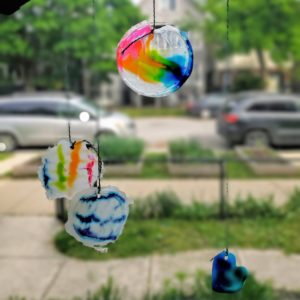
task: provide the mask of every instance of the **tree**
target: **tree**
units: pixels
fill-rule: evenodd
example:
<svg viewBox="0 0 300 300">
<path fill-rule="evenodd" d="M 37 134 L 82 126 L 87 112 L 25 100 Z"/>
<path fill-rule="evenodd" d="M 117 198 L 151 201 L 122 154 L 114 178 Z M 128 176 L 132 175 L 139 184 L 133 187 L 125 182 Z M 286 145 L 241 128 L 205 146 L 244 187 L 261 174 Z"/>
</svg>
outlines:
<svg viewBox="0 0 300 300">
<path fill-rule="evenodd" d="M 294 59 L 300 56 L 300 34 L 299 30 L 300 26 L 300 21 L 299 17 L 300 11 L 300 0 L 245 0 L 241 1 L 231 0 L 230 3 L 229 26 L 230 34 L 230 47 L 229 51 L 232 53 L 239 52 L 248 52 L 255 49 L 260 65 L 260 73 L 263 79 L 266 74 L 266 69 L 263 51 L 268 50 L 272 56 L 277 62 L 281 62 L 287 59 Z M 217 0 L 209 1 L 193 0 L 196 9 L 200 10 L 205 13 L 204 23 L 194 26 L 194 29 L 203 30 L 207 41 L 215 49 L 218 54 L 226 53 L 226 0 Z M 189 26 L 193 26 L 190 21 Z"/>
<path fill-rule="evenodd" d="M 91 82 L 105 80 L 109 72 L 116 70 L 114 59 L 114 51 L 119 40 L 126 30 L 141 19 L 138 8 L 132 4 L 130 0 L 95 0 L 95 11 L 93 7 L 93 0 L 36 0 L 30 2 L 12 16 L 0 16 L 0 34 L 1 38 L 0 51 L 0 61 L 8 64 L 11 70 L 18 72 L 23 79 L 28 90 L 37 86 L 43 87 L 62 88 L 64 75 L 65 64 L 68 62 L 71 78 L 71 86 L 85 86 L 86 90 Z"/>
</svg>

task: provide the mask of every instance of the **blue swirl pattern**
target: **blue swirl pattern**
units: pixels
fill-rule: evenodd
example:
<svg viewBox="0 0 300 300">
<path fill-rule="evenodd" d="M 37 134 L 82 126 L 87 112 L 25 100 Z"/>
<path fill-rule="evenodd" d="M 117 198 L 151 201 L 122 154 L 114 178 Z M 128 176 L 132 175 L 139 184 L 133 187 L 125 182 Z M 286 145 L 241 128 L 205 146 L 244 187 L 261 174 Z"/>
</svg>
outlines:
<svg viewBox="0 0 300 300">
<path fill-rule="evenodd" d="M 102 189 L 99 199 L 97 196 L 97 188 L 92 188 L 76 195 L 71 204 L 68 215 L 68 220 L 65 226 L 67 232 L 72 236 L 85 245 L 94 248 L 98 250 L 110 243 L 115 242 L 122 233 L 123 229 L 128 217 L 130 203 L 124 194 L 114 187 L 106 187 Z"/>
<path fill-rule="evenodd" d="M 245 282 L 248 276 L 248 271 L 246 268 L 241 266 L 239 267 L 236 266 L 236 258 L 234 254 L 223 251 L 214 258 L 212 272 L 212 287 L 215 292 L 222 293 L 235 293 L 239 291 L 243 288 Z"/>
</svg>

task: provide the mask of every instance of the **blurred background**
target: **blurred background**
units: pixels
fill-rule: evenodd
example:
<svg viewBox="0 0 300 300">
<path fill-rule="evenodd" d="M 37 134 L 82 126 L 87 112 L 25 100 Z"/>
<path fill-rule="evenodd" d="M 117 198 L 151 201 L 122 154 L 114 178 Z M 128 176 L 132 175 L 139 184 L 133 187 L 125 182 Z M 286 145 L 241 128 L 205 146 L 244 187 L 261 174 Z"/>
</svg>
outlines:
<svg viewBox="0 0 300 300">
<path fill-rule="evenodd" d="M 189 33 L 195 58 L 193 74 L 179 91 L 165 98 L 147 98 L 134 93 L 122 81 L 117 71 L 115 53 L 118 42 L 129 28 L 143 20 L 152 20 L 153 9 L 151 0 L 59 0 L 32 0 L 10 16 L 0 15 L 0 243 L 0 299 L 84 299 L 88 300 L 121 299 L 175 300 L 222 299 L 300 299 L 299 271 L 300 267 L 300 95 L 300 2 L 296 0 L 257 0 L 231 1 L 227 23 L 226 0 L 156 0 L 157 21 L 172 24 Z M 101 155 L 106 167 L 102 185 L 115 185 L 135 201 L 125 231 L 117 243 L 110 246 L 106 255 L 84 247 L 66 234 L 63 227 L 69 202 L 62 200 L 48 201 L 36 174 L 46 148 L 67 137 L 69 120 L 73 139 L 100 140 Z M 237 255 L 238 263 L 249 268 L 251 275 L 241 293 L 228 296 L 216 294 L 211 289 L 211 258 L 228 246 Z"/>
</svg>

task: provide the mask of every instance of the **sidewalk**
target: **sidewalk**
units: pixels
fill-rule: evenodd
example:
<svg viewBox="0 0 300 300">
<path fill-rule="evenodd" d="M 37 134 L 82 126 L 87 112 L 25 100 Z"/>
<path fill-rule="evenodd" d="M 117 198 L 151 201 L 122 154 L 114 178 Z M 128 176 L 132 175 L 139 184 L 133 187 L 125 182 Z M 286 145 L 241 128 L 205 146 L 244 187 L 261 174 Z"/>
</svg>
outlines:
<svg viewBox="0 0 300 300">
<path fill-rule="evenodd" d="M 21 165 L 31 160 L 36 157 L 40 156 L 42 152 L 42 150 L 38 151 L 38 150 L 33 151 L 27 150 L 22 150 L 24 151 L 20 151 L 13 153 L 11 157 L 2 161 L 0 161 L 0 177 L 5 175 L 5 174 L 9 172 L 16 167 Z"/>
<path fill-rule="evenodd" d="M 159 180 L 142 180 L 134 179 L 112 180 L 103 180 L 103 186 L 108 185 L 113 185 L 118 187 L 133 199 L 145 197 L 159 191 L 174 191 L 185 203 L 189 203 L 196 199 L 205 202 L 215 202 L 219 201 L 219 181 L 212 179 L 181 179 Z M 0 214 L 13 215 L 54 215 L 54 201 L 50 201 L 46 199 L 45 193 L 38 179 L 19 180 L 13 179 L 2 179 L 0 182 Z M 277 180 L 230 180 L 229 185 L 229 195 L 230 201 L 234 200 L 238 195 L 245 197 L 250 194 L 258 198 L 267 197 L 273 195 L 276 204 L 280 205 L 284 203 L 296 187 L 300 188 L 300 181 L 296 179 L 294 180 Z"/>
<path fill-rule="evenodd" d="M 70 299 L 76 296 L 85 296 L 88 290 L 93 292 L 102 285 L 106 283 L 109 276 L 113 277 L 118 287 L 126 290 L 129 296 L 123 299 L 133 299 L 144 294 L 147 289 L 154 291 L 160 289 L 165 279 L 172 279 L 176 273 L 181 271 L 191 275 L 200 269 L 210 273 L 211 267 L 210 259 L 221 249 L 215 250 L 191 251 L 177 254 L 116 260 L 102 262 L 88 261 L 82 261 L 65 257 L 56 252 L 52 243 L 52 239 L 55 233 L 61 226 L 51 217 L 6 217 L 1 218 L 0 245 L 0 280 L 1 284 L 0 299 L 6 299 L 10 296 L 20 296 L 38 300 L 43 299 Z M 241 264 L 247 266 L 257 279 L 262 281 L 271 280 L 275 288 L 296 291 L 300 289 L 299 277 L 300 263 L 300 255 L 294 255 L 286 256 L 279 251 L 272 251 L 244 250 L 234 249 Z M 286 273 L 290 276 L 282 276 Z"/>
</svg>

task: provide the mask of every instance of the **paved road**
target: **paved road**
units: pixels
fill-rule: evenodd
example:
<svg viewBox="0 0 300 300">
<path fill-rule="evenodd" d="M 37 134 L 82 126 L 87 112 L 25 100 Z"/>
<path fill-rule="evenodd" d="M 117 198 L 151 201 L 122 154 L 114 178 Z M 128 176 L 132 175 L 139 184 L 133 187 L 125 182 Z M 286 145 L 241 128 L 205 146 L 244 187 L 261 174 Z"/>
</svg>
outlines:
<svg viewBox="0 0 300 300">
<path fill-rule="evenodd" d="M 194 138 L 199 139 L 204 146 L 215 148 L 224 148 L 225 144 L 223 140 L 219 137 L 216 131 L 216 124 L 214 120 L 204 120 L 188 118 L 180 118 L 176 117 L 160 118 L 137 118 L 136 121 L 138 133 L 139 137 L 144 139 L 148 144 L 149 146 L 158 147 L 165 147 L 168 141 L 180 138 Z"/>
</svg>

